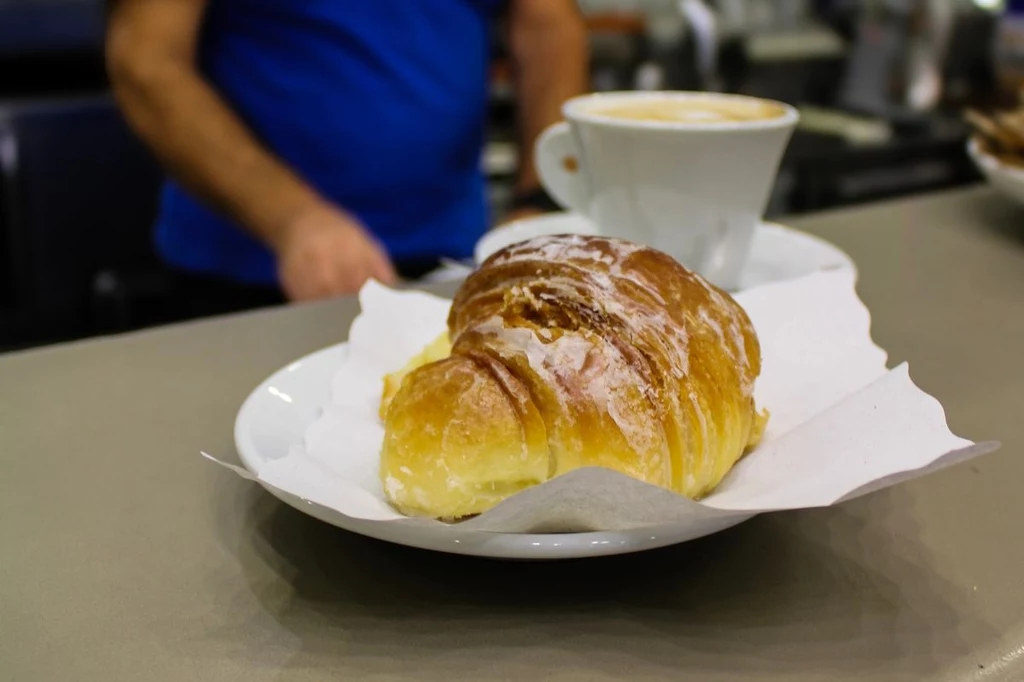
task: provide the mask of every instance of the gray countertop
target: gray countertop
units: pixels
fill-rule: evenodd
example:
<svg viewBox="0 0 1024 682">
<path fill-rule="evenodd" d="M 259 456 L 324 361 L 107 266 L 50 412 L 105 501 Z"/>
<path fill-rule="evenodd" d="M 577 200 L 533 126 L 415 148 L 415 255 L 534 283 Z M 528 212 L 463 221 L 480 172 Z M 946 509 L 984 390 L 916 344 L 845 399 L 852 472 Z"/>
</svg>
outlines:
<svg viewBox="0 0 1024 682">
<path fill-rule="evenodd" d="M 860 293 L 874 314 L 874 336 L 896 362 L 908 359 L 915 381 L 945 404 L 953 431 L 972 439 L 1003 439 L 1001 452 L 835 508 L 766 515 L 704 540 L 640 555 L 550 564 L 503 563 L 428 553 L 364 539 L 306 517 L 247 482 L 200 459 L 201 448 L 231 459 L 233 418 L 243 398 L 266 375 L 300 355 L 343 339 L 357 306 L 350 300 L 272 310 L 0 357 L 0 679 L 7 680 L 599 680 L 1024 680 L 1024 398 L 1024 212 L 983 188 L 807 217 L 792 224 L 835 241 L 855 259 L 861 271 Z"/>
</svg>

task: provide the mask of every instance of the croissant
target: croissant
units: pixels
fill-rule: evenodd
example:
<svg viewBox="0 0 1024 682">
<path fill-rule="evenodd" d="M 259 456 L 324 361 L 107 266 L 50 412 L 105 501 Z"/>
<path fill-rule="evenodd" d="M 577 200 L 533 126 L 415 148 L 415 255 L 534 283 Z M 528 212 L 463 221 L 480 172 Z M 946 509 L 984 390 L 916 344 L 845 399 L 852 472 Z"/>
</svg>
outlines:
<svg viewBox="0 0 1024 682">
<path fill-rule="evenodd" d="M 758 412 L 751 394 L 761 363 L 759 342 L 748 316 L 730 296 L 655 249 L 620 240 L 592 236 L 566 235 L 541 237 L 510 246 L 494 254 L 462 284 L 452 303 L 447 334 L 386 380 L 381 407 L 385 430 L 380 473 L 387 498 L 402 514 L 454 520 L 481 513 L 519 491 L 583 466 L 605 467 L 696 499 L 710 492 L 762 434 L 767 414 Z"/>
</svg>

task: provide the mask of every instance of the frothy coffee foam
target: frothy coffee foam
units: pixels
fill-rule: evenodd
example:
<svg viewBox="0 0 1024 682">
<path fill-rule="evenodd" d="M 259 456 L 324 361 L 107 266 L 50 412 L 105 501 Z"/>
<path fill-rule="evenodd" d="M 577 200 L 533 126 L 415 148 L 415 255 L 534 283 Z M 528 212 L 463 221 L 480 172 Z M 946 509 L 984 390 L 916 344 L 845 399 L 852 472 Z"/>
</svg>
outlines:
<svg viewBox="0 0 1024 682">
<path fill-rule="evenodd" d="M 645 97 L 603 104 L 596 104 L 586 108 L 589 112 L 600 116 L 630 120 L 695 124 L 704 123 L 747 122 L 777 118 L 784 115 L 785 109 L 776 103 L 755 99 L 731 100 L 704 98 L 681 99 L 671 98 L 658 99 Z"/>
</svg>

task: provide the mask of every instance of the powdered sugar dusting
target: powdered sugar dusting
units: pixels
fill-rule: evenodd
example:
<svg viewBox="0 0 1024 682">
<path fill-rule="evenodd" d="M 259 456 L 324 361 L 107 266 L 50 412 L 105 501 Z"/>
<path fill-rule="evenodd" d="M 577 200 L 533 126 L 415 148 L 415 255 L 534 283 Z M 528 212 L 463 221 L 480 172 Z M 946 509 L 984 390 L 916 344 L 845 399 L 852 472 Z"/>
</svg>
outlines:
<svg viewBox="0 0 1024 682">
<path fill-rule="evenodd" d="M 510 246 L 494 256 L 494 265 L 514 263 L 525 260 L 539 260 L 578 267 L 582 264 L 601 264 L 606 270 L 586 269 L 587 277 L 606 290 L 614 288 L 612 277 L 627 280 L 641 287 L 663 304 L 660 293 L 637 276 L 633 270 L 623 266 L 629 256 L 649 247 L 623 240 L 596 240 L 586 235 L 550 235 L 539 237 Z"/>
<path fill-rule="evenodd" d="M 384 482 L 384 487 L 388 495 L 393 498 L 399 494 L 406 486 L 394 476 L 388 475 Z"/>
<path fill-rule="evenodd" d="M 468 281 L 451 334 L 455 336 L 471 331 L 487 336 L 487 348 L 505 358 L 522 357 L 535 377 L 526 380 L 542 387 L 551 453 L 559 457 L 581 447 L 582 427 L 597 415 L 615 424 L 629 448 L 648 464 L 672 454 L 674 483 L 690 495 L 707 490 L 716 445 L 709 436 L 722 426 L 714 414 L 707 412 L 701 393 L 724 381 L 740 383 L 717 390 L 739 391 L 749 398 L 754 387 L 744 334 L 748 324 L 742 309 L 724 293 L 647 246 L 585 235 L 541 236 L 500 250 L 487 262 L 478 282 Z M 691 348 L 707 348 L 719 345 L 739 369 L 734 373 L 713 358 L 695 357 L 701 370 L 691 376 Z"/>
<path fill-rule="evenodd" d="M 554 271 L 537 280 L 538 287 L 554 294 L 542 294 L 537 297 L 553 306 L 568 305 L 597 309 L 618 328 L 623 329 L 630 339 L 639 340 L 663 357 L 669 370 L 680 381 L 689 371 L 689 340 L 686 328 L 674 322 L 666 310 L 667 302 L 656 283 L 649 281 L 630 261 L 631 255 L 649 249 L 643 245 L 620 240 L 598 239 L 583 235 L 554 235 L 540 237 L 514 245 L 495 255 L 492 263 L 496 266 L 539 261 L 560 264 L 565 273 Z M 532 283 L 523 282 L 512 287 L 512 296 L 533 300 Z M 624 287 L 634 287 L 635 295 L 624 295 Z"/>
<path fill-rule="evenodd" d="M 746 343 L 740 309 L 729 301 L 722 293 L 712 286 L 701 276 L 694 274 L 694 279 L 705 289 L 715 308 L 715 313 L 710 312 L 704 305 L 698 308 L 698 318 L 712 330 L 722 342 L 733 361 L 740 367 L 741 389 L 745 396 L 749 397 L 753 392 L 753 381 L 750 377 L 750 360 L 746 351 Z M 726 324 L 724 330 L 717 317 L 726 317 Z"/>
<path fill-rule="evenodd" d="M 591 398 L 598 410 L 608 415 L 616 425 L 629 446 L 636 453 L 652 454 L 660 452 L 659 443 L 660 436 L 663 432 L 660 424 L 655 421 L 653 414 L 642 409 L 630 408 L 634 405 L 627 398 L 631 392 L 637 390 L 637 378 L 633 372 L 628 369 L 628 363 L 617 353 L 602 353 L 600 361 L 593 363 L 581 378 L 587 395 Z M 608 350 L 613 350 L 610 346 L 604 346 Z"/>
<path fill-rule="evenodd" d="M 698 315 L 702 321 L 712 329 L 719 337 L 723 336 L 722 328 L 714 316 L 710 315 L 706 307 L 702 306 L 698 308 Z"/>
<path fill-rule="evenodd" d="M 514 351 L 520 351 L 525 354 L 532 369 L 538 372 L 550 372 L 566 368 L 579 373 L 592 349 L 592 344 L 577 334 L 564 334 L 554 341 L 545 341 L 540 338 L 537 330 L 525 327 L 508 327 L 500 316 L 494 316 L 476 326 L 476 331 L 491 335 L 502 342 L 502 347 Z"/>
<path fill-rule="evenodd" d="M 620 262 L 630 255 L 647 247 L 630 242 L 618 240 L 614 241 L 606 240 L 596 241 L 584 235 L 546 235 L 510 246 L 495 257 L 497 262 L 505 262 L 517 260 L 526 257 L 530 259 L 541 259 L 554 262 L 562 262 L 572 260 L 593 261 L 602 262 L 609 265 Z M 610 253 L 600 247 L 605 246 Z"/>
<path fill-rule="evenodd" d="M 626 359 L 610 344 L 588 332 L 566 332 L 553 341 L 543 341 L 537 331 L 525 327 L 507 326 L 500 316 L 494 316 L 477 326 L 476 331 L 488 334 L 499 343 L 499 351 L 503 354 L 520 352 L 525 355 L 531 369 L 558 393 L 560 404 L 566 405 L 581 393 L 589 398 L 597 411 L 611 418 L 631 449 L 638 453 L 656 453 L 662 427 L 653 420 L 654 415 L 641 410 L 631 409 L 630 393 L 642 392 L 638 378 Z"/>
</svg>

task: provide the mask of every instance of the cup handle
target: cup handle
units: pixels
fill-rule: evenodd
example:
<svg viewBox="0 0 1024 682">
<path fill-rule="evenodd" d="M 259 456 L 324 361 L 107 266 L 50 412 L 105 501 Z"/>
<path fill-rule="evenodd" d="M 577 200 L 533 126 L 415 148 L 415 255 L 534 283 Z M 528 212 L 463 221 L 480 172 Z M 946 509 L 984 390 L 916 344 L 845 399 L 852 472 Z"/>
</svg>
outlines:
<svg viewBox="0 0 1024 682">
<path fill-rule="evenodd" d="M 543 185 L 555 201 L 571 211 L 586 214 L 589 194 L 583 177 L 579 151 L 569 123 L 564 121 L 552 125 L 545 129 L 535 144 L 535 155 L 537 172 Z"/>
</svg>

